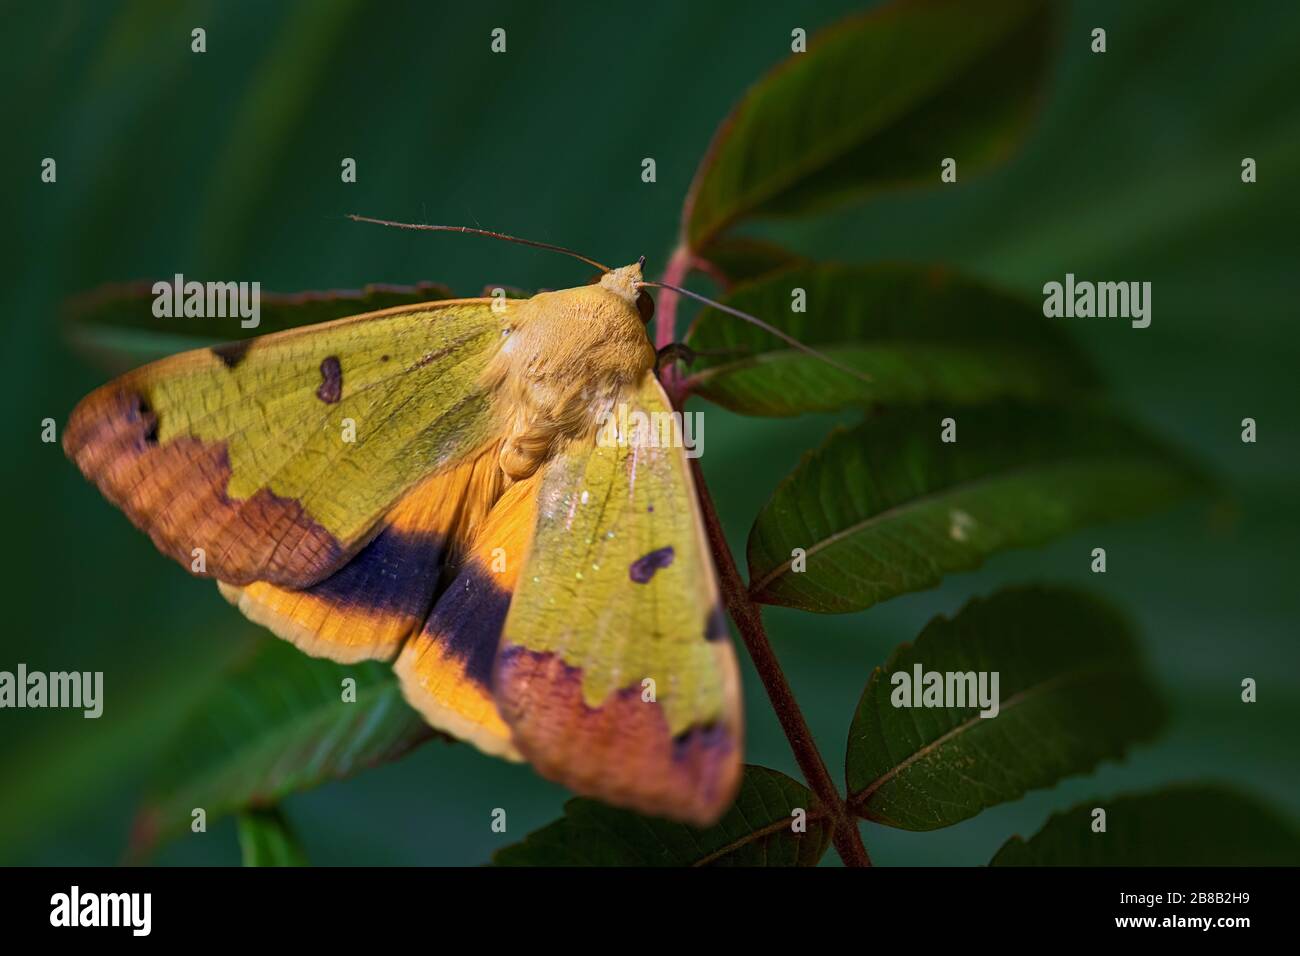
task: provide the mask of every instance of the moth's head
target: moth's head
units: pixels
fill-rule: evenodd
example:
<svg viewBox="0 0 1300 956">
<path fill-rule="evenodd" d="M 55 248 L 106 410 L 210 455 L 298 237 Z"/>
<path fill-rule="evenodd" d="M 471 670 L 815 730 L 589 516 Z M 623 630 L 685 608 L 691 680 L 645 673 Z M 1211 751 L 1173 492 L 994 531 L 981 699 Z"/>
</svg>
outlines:
<svg viewBox="0 0 1300 956">
<path fill-rule="evenodd" d="M 615 294 L 637 308 L 644 322 L 648 323 L 654 314 L 654 303 L 650 295 L 641 285 L 643 278 L 642 271 L 646 258 L 643 256 L 635 263 L 608 271 L 600 277 L 600 286 Z"/>
</svg>

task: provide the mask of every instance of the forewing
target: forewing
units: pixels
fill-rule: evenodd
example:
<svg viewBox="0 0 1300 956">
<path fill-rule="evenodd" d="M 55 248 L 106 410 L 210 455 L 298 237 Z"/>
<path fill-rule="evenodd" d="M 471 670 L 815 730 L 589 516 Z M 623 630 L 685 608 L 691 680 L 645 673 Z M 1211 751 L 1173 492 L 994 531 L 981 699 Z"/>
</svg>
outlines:
<svg viewBox="0 0 1300 956">
<path fill-rule="evenodd" d="M 499 345 L 510 307 L 495 312 L 488 300 L 455 300 L 358 316 L 221 347 L 191 351 L 145 366 L 96 390 L 75 408 L 64 434 L 64 449 L 88 478 L 167 554 L 192 571 L 238 586 L 258 580 L 289 588 L 307 588 L 339 569 L 367 542 L 380 518 L 418 481 L 465 458 L 491 439 L 493 420 L 490 397 L 478 378 Z"/>
</svg>

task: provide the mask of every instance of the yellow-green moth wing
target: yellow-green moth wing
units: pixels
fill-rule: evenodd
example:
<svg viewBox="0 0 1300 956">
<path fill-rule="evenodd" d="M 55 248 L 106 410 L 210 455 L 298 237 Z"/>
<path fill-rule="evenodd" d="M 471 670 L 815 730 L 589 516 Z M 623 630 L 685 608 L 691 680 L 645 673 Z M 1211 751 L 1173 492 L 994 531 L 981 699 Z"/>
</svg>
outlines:
<svg viewBox="0 0 1300 956">
<path fill-rule="evenodd" d="M 492 400 L 479 375 L 499 348 L 510 311 L 482 298 L 405 306 L 210 349 L 195 350 L 149 364 L 94 391 L 74 409 L 64 434 L 64 449 L 87 477 L 165 552 L 193 572 L 234 585 L 260 581 L 291 588 L 308 588 L 339 568 L 363 546 L 384 513 L 419 480 L 475 452 L 494 436 Z"/>
<path fill-rule="evenodd" d="M 639 810 L 704 825 L 715 821 L 733 800 L 741 770 L 741 716 L 736 665 L 686 455 L 679 442 L 646 441 L 647 432 L 630 429 L 625 441 L 574 442 L 548 463 L 538 493 L 536 526 L 527 562 L 519 575 L 494 668 L 493 692 L 519 752 L 543 774 L 580 793 Z M 667 423 L 672 408 L 652 372 L 624 396 L 628 419 Z M 662 437 L 665 430 L 652 427 L 648 434 Z"/>
</svg>

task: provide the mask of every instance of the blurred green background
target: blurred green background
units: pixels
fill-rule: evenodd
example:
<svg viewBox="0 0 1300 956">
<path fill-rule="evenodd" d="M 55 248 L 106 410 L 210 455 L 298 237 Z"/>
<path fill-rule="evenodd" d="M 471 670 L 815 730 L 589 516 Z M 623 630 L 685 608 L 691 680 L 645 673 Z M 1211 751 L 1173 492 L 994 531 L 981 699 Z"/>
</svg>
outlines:
<svg viewBox="0 0 1300 956">
<path fill-rule="evenodd" d="M 343 213 L 480 225 L 567 245 L 614 264 L 647 254 L 655 271 L 671 251 L 682 197 L 713 130 L 748 85 L 787 53 L 791 27 L 820 28 L 863 3 L 609 3 L 85 2 L 5 4 L 3 124 L 5 399 L 6 618 L 0 626 L 0 669 L 104 670 L 107 707 L 98 721 L 55 710 L 0 712 L 0 862 L 116 863 L 151 766 L 188 710 L 260 636 L 205 583 L 179 572 L 38 435 L 43 417 L 63 423 L 74 403 L 105 376 L 66 347 L 56 321 L 64 297 L 106 281 L 167 276 L 255 280 L 278 292 L 433 279 L 471 295 L 489 283 L 531 288 L 581 284 L 589 270 L 561 257 L 472 238 L 402 234 L 344 221 Z M 870 669 L 929 619 L 1001 584 L 1035 579 L 1076 584 L 1108 595 L 1133 615 L 1173 713 L 1167 735 L 1127 759 L 941 831 L 917 835 L 863 824 L 865 841 L 878 864 L 984 864 L 1011 833 L 1032 834 L 1051 812 L 1081 799 L 1190 778 L 1233 781 L 1300 819 L 1297 539 L 1297 365 L 1297 184 L 1300 180 L 1300 5 L 1270 2 L 1192 5 L 1170 2 L 1076 4 L 1065 9 L 1044 110 L 1021 151 L 995 172 L 952 186 L 877 198 L 825 219 L 762 225 L 760 232 L 813 257 L 941 261 L 1032 296 L 1063 275 L 1153 282 L 1153 326 L 1140 332 L 1117 320 L 1065 320 L 1134 414 L 1206 459 L 1221 475 L 1233 508 L 1183 507 L 1141 522 L 1084 532 L 1037 551 L 1005 554 L 939 588 L 841 618 L 769 610 L 772 639 L 835 776 L 841 776 L 847 726 Z M 566 792 L 465 746 L 430 743 L 397 763 L 290 798 L 284 808 L 314 863 L 474 864 L 559 815 Z M 770 490 L 833 420 L 746 420 L 710 407 L 703 465 L 736 550 Z M 744 661 L 748 761 L 799 774 L 748 661 Z M 237 863 L 235 828 L 229 819 L 168 845 L 157 859 L 169 863 Z M 1106 546 L 1110 573 L 1089 574 L 1088 553 Z M 1259 703 L 1239 703 L 1242 677 L 1259 679 Z M 510 833 L 491 833 L 489 811 L 508 807 Z M 1108 29 L 1109 52 L 1088 52 L 1092 27 Z M 508 29 L 508 55 L 490 54 L 489 32 Z M 1243 416 L 1259 421 L 1258 444 L 1238 440 Z M 58 159 L 57 185 L 38 181 L 43 157 Z M 1259 183 L 1240 183 L 1243 156 L 1258 160 Z M 357 158 L 359 182 L 340 183 L 340 160 Z M 192 27 L 207 28 L 207 54 L 190 53 Z M 659 182 L 642 184 L 640 160 L 655 157 Z"/>
</svg>

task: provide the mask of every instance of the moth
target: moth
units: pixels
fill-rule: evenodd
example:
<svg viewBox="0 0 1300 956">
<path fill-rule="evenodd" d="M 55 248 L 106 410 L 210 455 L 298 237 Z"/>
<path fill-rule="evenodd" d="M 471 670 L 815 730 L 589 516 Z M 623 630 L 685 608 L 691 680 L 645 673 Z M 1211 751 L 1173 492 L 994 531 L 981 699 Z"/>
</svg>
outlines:
<svg viewBox="0 0 1300 956">
<path fill-rule="evenodd" d="M 191 572 L 211 579 L 244 615 L 310 654 L 343 662 L 391 660 L 406 699 L 435 728 L 506 760 L 527 760 L 541 774 L 581 794 L 638 811 L 700 825 L 714 823 L 733 801 L 741 773 L 742 724 L 737 665 L 684 449 L 660 442 L 600 440 L 601 423 L 621 406 L 649 417 L 674 410 L 658 380 L 641 263 L 611 269 L 579 256 L 602 271 L 597 283 L 518 299 L 470 298 L 399 307 L 177 355 L 133 371 L 95 390 L 75 407 L 63 435 L 70 460 L 163 552 Z"/>
</svg>

